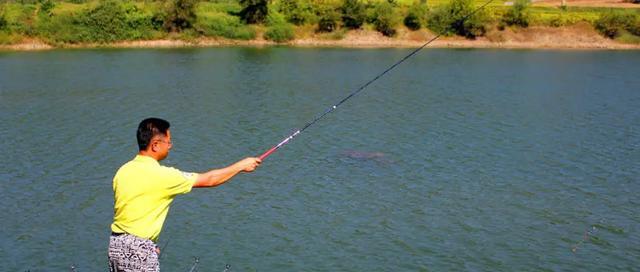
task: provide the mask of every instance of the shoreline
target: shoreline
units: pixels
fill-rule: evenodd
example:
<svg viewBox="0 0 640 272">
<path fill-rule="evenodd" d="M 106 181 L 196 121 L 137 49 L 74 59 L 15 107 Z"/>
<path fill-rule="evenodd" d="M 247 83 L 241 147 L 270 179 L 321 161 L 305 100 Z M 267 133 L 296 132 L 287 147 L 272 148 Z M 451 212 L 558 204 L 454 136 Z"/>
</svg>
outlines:
<svg viewBox="0 0 640 272">
<path fill-rule="evenodd" d="M 252 40 L 232 40 L 220 38 L 202 37 L 187 41 L 178 39 L 168 39 L 125 41 L 110 43 L 65 44 L 58 46 L 51 45 L 36 39 L 28 39 L 16 44 L 8 45 L 0 45 L 0 51 L 42 51 L 58 49 L 127 48 L 195 48 L 218 47 L 271 47 L 276 46 L 332 48 L 413 48 L 419 47 L 436 35 L 426 30 L 414 31 L 401 30 L 395 38 L 386 37 L 379 33 L 371 30 L 354 30 L 346 33 L 342 39 L 328 39 L 319 35 L 312 35 L 308 37 L 302 37 L 289 42 L 277 43 L 259 38 Z M 544 27 L 532 27 L 524 29 L 506 29 L 502 31 L 495 30 L 488 32 L 485 36 L 472 40 L 461 37 L 440 37 L 428 46 L 434 48 L 467 48 L 500 49 L 539 49 L 580 50 L 640 50 L 640 44 L 629 44 L 623 43 L 603 37 L 590 26 L 585 24 L 578 24 L 562 28 Z"/>
</svg>

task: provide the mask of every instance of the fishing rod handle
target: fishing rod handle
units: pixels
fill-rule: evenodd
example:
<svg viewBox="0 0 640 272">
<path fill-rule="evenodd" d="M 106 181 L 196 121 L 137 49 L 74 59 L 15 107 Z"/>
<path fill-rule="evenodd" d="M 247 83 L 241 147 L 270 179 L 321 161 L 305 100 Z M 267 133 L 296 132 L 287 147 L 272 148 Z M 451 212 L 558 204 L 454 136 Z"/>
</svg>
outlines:
<svg viewBox="0 0 640 272">
<path fill-rule="evenodd" d="M 260 159 L 263 160 L 274 152 L 279 148 L 287 143 L 296 136 L 301 133 L 302 130 L 298 130 L 292 134 L 281 141 L 280 143 L 268 150 L 266 152 L 259 156 Z"/>
<path fill-rule="evenodd" d="M 263 160 L 274 152 L 276 151 L 277 147 L 278 146 L 275 146 L 271 148 L 265 152 L 261 155 L 259 157 L 260 160 Z"/>
</svg>

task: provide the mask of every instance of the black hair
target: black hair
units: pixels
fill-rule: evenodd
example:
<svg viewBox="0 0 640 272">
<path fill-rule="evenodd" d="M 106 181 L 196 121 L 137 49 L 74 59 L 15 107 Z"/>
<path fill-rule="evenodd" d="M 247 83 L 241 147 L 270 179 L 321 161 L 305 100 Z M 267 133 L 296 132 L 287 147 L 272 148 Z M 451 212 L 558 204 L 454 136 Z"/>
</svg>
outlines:
<svg viewBox="0 0 640 272">
<path fill-rule="evenodd" d="M 165 120 L 157 118 L 147 118 L 140 122 L 138 127 L 136 136 L 140 152 L 141 151 L 146 150 L 149 145 L 151 140 L 154 136 L 161 135 L 166 136 L 168 130 L 170 126 L 169 122 Z"/>
</svg>

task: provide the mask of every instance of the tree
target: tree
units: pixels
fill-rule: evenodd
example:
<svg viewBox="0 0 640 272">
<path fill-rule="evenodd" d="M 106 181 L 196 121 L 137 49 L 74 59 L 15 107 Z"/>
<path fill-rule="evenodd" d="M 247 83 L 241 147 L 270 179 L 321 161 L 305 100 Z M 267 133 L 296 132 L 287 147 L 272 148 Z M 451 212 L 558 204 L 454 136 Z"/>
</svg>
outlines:
<svg viewBox="0 0 640 272">
<path fill-rule="evenodd" d="M 487 16 L 483 10 L 479 10 L 471 16 L 467 18 L 466 17 L 474 11 L 473 0 L 453 0 L 450 2 L 434 10 L 429 19 L 429 28 L 443 35 L 451 35 L 455 34 L 469 38 L 473 38 L 484 35 L 486 32 Z"/>
<path fill-rule="evenodd" d="M 514 25 L 516 26 L 525 27 L 529 27 L 529 14 L 528 10 L 529 4 L 529 0 L 516 0 L 511 9 L 506 12 L 502 19 L 502 22 L 510 26 Z"/>
<path fill-rule="evenodd" d="M 411 6 L 410 5 L 408 12 L 403 21 L 405 26 L 412 30 L 418 30 L 426 24 L 426 17 L 428 13 L 428 9 L 427 4 L 417 1 Z"/>
<path fill-rule="evenodd" d="M 364 4 L 357 0 L 344 0 L 343 4 L 341 8 L 342 14 L 342 20 L 345 27 L 352 29 L 357 29 L 361 27 L 364 22 L 366 18 L 365 8 Z"/>
<path fill-rule="evenodd" d="M 334 6 L 325 4 L 321 4 L 316 7 L 317 15 L 319 19 L 318 24 L 318 32 L 332 32 L 338 29 L 338 23 L 340 19 L 340 14 L 338 10 Z"/>
<path fill-rule="evenodd" d="M 280 12 L 284 14 L 288 21 L 296 25 L 302 25 L 309 22 L 314 21 L 315 15 L 313 12 L 312 6 L 309 0 L 280 0 Z"/>
<path fill-rule="evenodd" d="M 396 32 L 395 27 L 399 22 L 399 18 L 396 16 L 394 8 L 392 2 L 388 1 L 379 2 L 375 7 L 373 22 L 375 29 L 383 34 L 383 35 L 391 37 L 391 36 L 395 36 Z"/>
<path fill-rule="evenodd" d="M 196 18 L 195 8 L 198 0 L 173 0 L 167 9 L 167 13 L 164 22 L 164 28 L 169 31 L 174 32 L 179 32 L 185 29 L 191 28 L 195 22 L 197 17 Z"/>
<path fill-rule="evenodd" d="M 5 17 L 4 12 L 4 11 L 0 5 L 0 30 L 3 30 L 7 27 L 8 23 Z"/>
<path fill-rule="evenodd" d="M 268 14 L 268 0 L 240 0 L 240 3 L 243 8 L 240 13 L 240 17 L 247 23 L 252 24 L 257 24 L 265 22 L 265 20 Z"/>
</svg>

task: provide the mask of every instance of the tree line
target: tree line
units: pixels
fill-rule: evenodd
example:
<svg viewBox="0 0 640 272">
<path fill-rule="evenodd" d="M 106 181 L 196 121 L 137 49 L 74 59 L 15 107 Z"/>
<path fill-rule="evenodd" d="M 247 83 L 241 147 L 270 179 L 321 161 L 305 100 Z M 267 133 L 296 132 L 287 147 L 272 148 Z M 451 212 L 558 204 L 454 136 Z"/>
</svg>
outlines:
<svg viewBox="0 0 640 272">
<path fill-rule="evenodd" d="M 489 6 L 463 21 L 466 15 L 471 13 L 477 6 L 475 0 L 451 0 L 439 6 L 428 6 L 426 0 L 407 1 L 385 0 L 223 0 L 216 1 L 182 0 L 149 1 L 84 0 L 56 1 L 52 0 L 13 0 L 0 4 L 0 43 L 12 43 L 12 38 L 33 37 L 53 43 L 107 43 L 116 41 L 165 38 L 174 36 L 185 39 L 207 36 L 249 40 L 257 37 L 259 31 L 265 39 L 283 43 L 295 38 L 297 28 L 312 27 L 315 33 L 325 33 L 340 38 L 346 31 L 366 28 L 375 30 L 386 36 L 394 37 L 402 27 L 412 32 L 427 27 L 430 31 L 448 36 L 457 35 L 472 39 L 484 35 L 492 28 L 502 29 L 510 27 L 524 28 L 541 22 L 532 11 L 529 0 L 517 0 L 510 6 Z M 597 19 L 589 22 L 604 35 L 611 38 L 640 36 L 640 17 L 637 11 L 601 9 Z M 551 21 L 552 26 L 563 26 L 563 21 Z"/>
</svg>

